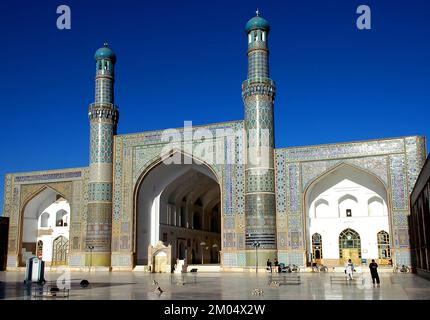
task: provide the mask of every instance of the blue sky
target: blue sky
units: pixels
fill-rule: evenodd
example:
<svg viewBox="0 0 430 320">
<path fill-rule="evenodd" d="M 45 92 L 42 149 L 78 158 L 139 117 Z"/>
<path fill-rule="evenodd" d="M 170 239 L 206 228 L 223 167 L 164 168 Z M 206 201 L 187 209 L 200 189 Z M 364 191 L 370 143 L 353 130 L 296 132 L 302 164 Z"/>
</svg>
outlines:
<svg viewBox="0 0 430 320">
<path fill-rule="evenodd" d="M 116 69 L 116 102 L 121 112 L 118 133 L 128 133 L 183 126 L 183 120 L 192 120 L 194 125 L 243 119 L 243 106 L 241 98 L 241 83 L 246 77 L 246 38 L 243 27 L 258 7 L 272 27 L 269 40 L 271 77 L 278 84 L 275 108 L 276 147 L 284 147 L 414 135 L 430 136 L 428 123 L 430 94 L 430 23 L 428 18 L 430 2 L 420 0 L 370 0 L 232 1 L 129 1 L 74 1 L 0 1 L 0 37 L 1 41 L 0 104 L 2 119 L 2 130 L 0 166 L 0 212 L 3 205 L 3 182 L 5 173 L 14 172 L 87 166 L 89 142 L 88 104 L 94 101 L 94 51 L 107 40 L 118 57 Z M 372 29 L 360 31 L 356 27 L 356 8 L 361 4 L 369 5 L 372 11 Z M 62 4 L 70 5 L 72 13 L 72 30 L 58 30 L 56 8 Z"/>
</svg>

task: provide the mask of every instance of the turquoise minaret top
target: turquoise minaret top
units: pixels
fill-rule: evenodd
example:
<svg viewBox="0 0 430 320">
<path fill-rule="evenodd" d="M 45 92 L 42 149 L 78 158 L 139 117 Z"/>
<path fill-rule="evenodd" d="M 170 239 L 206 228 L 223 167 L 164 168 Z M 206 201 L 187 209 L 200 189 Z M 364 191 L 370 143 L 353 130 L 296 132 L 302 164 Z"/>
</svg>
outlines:
<svg viewBox="0 0 430 320">
<path fill-rule="evenodd" d="M 250 31 L 259 29 L 260 30 L 270 31 L 270 26 L 268 22 L 268 21 L 261 17 L 260 16 L 259 10 L 257 8 L 256 15 L 256 16 L 250 19 L 247 23 L 245 27 L 246 32 L 249 33 Z"/>
</svg>

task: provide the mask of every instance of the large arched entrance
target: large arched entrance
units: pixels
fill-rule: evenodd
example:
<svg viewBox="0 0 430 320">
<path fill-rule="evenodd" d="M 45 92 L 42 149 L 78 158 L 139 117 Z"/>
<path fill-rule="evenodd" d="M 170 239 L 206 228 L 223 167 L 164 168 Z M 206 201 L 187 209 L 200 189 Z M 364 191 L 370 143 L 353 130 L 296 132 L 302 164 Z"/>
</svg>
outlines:
<svg viewBox="0 0 430 320">
<path fill-rule="evenodd" d="M 171 256 L 173 265 L 179 259 L 185 258 L 188 264 L 195 263 L 204 263 L 219 262 L 213 258 L 214 254 L 218 255 L 218 251 L 221 247 L 221 192 L 217 176 L 208 165 L 195 161 L 186 155 L 180 154 L 174 154 L 174 156 L 182 155 L 182 164 L 165 164 L 162 160 L 155 164 L 149 171 L 145 173 L 136 187 L 135 198 L 136 229 L 135 258 L 135 265 L 148 265 L 148 247 L 161 241 L 166 245 L 170 244 L 172 249 Z"/>
<path fill-rule="evenodd" d="M 345 260 L 351 258 L 357 263 L 364 259 L 376 259 L 380 258 L 377 233 L 383 230 L 391 230 L 389 216 L 387 188 L 382 181 L 373 174 L 351 165 L 345 164 L 340 165 L 322 175 L 311 183 L 305 192 L 306 224 L 306 231 L 307 251 L 313 260 L 317 260 L 316 254 L 318 253 L 321 263 L 334 266 L 343 264 Z M 324 240 L 324 245 L 317 244 L 315 235 Z M 357 240 L 356 234 L 360 240 L 360 246 L 356 248 Z M 320 251 L 315 251 L 316 246 L 321 246 Z M 352 241 L 345 237 L 350 237 L 356 239 Z"/>
<path fill-rule="evenodd" d="M 20 257 L 19 266 L 25 266 L 27 259 L 33 256 L 37 256 L 50 265 L 53 261 L 55 244 L 55 240 L 62 236 L 65 240 L 69 238 L 70 215 L 70 206 L 68 201 L 60 193 L 49 187 L 45 187 L 35 194 L 25 205 L 21 215 L 22 219 L 21 236 Z M 67 264 L 67 256 L 63 255 L 59 264 Z"/>
</svg>

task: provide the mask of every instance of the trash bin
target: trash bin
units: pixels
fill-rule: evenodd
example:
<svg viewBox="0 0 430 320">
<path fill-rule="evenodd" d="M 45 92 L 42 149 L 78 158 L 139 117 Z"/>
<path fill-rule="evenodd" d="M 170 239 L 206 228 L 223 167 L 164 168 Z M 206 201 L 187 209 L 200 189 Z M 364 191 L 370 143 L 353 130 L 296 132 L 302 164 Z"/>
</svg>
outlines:
<svg viewBox="0 0 430 320">
<path fill-rule="evenodd" d="M 26 283 L 30 283 L 34 282 L 39 283 L 43 283 L 45 282 L 44 275 L 44 261 L 43 261 L 38 258 L 34 256 L 27 260 L 26 265 L 25 279 L 24 282 Z"/>
</svg>

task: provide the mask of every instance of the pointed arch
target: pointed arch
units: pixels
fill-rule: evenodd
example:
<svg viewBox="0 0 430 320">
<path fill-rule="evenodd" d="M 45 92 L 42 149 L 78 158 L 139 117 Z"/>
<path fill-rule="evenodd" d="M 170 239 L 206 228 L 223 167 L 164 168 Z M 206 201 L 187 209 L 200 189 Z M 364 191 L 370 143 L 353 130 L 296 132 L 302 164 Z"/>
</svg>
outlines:
<svg viewBox="0 0 430 320">
<path fill-rule="evenodd" d="M 213 166 L 178 149 L 174 149 L 166 154 L 155 158 L 141 173 L 133 187 L 133 212 L 132 241 L 131 248 L 135 254 L 134 265 L 145 263 L 148 255 L 146 254 L 145 243 L 149 240 L 151 244 L 159 237 L 159 233 L 162 227 L 160 218 L 160 214 L 165 202 L 174 203 L 178 211 L 177 215 L 180 220 L 184 220 L 184 213 L 187 209 L 194 210 L 189 212 L 187 220 L 181 222 L 178 227 L 193 228 L 193 221 L 196 229 L 203 229 L 204 225 L 203 216 L 204 206 L 199 206 L 195 207 L 194 201 L 210 190 L 209 185 L 206 185 L 209 180 L 219 189 L 218 195 L 219 201 L 217 202 L 222 202 L 222 192 L 221 181 Z M 204 174 L 204 179 L 199 180 L 203 186 L 200 190 L 194 190 L 197 186 L 190 188 L 188 180 L 183 181 L 184 177 L 194 180 L 201 174 Z M 179 164 L 171 163 L 171 165 L 165 164 L 164 160 L 178 155 L 191 161 L 183 161 Z M 182 183 L 185 189 L 189 188 L 189 192 L 185 193 L 176 187 Z M 192 214 L 199 211 L 194 220 Z M 186 197 L 186 201 L 182 203 L 182 197 Z M 158 178 L 154 180 L 154 173 Z M 141 226 L 147 225 L 146 229 Z M 183 222 L 187 224 L 183 226 Z"/>
<path fill-rule="evenodd" d="M 321 220 L 311 224 L 311 220 L 315 212 L 315 203 L 321 204 L 320 198 L 324 198 L 329 199 L 332 204 L 332 208 L 330 208 L 330 218 L 347 219 L 354 216 L 354 208 L 349 208 L 349 205 L 342 209 L 339 209 L 339 203 L 345 200 L 357 205 L 355 210 L 360 217 L 367 216 L 367 199 L 365 195 L 365 189 L 369 189 L 371 193 L 376 195 L 382 199 L 388 215 L 386 223 L 391 230 L 392 220 L 390 209 L 390 195 L 389 190 L 383 180 L 374 173 L 352 164 L 344 162 L 340 162 L 326 170 L 316 177 L 311 180 L 304 189 L 302 197 L 303 211 L 303 231 L 306 242 L 307 257 L 311 257 L 312 249 L 312 234 L 322 231 L 324 223 L 329 223 Z M 334 264 L 337 260 L 341 261 L 337 255 L 338 250 L 334 247 L 329 247 L 324 259 L 330 259 Z M 328 235 L 328 241 L 334 245 L 337 237 Z M 342 188 L 337 197 L 337 190 L 333 191 L 333 187 L 338 185 Z M 342 226 L 336 223 L 336 232 L 340 231 Z M 349 219 L 351 223 L 356 220 Z M 349 220 L 344 220 L 346 224 Z"/>
<path fill-rule="evenodd" d="M 55 203 L 60 197 L 66 200 L 69 205 L 69 202 L 63 193 L 59 191 L 55 188 L 48 184 L 44 184 L 36 189 L 28 195 L 23 198 L 24 199 L 21 203 L 19 220 L 20 226 L 18 229 L 18 239 L 19 243 L 18 250 L 18 266 L 24 266 L 28 257 L 32 255 L 36 254 L 37 248 L 38 229 L 41 227 L 41 220 L 40 218 L 43 214 L 46 208 Z"/>
</svg>

